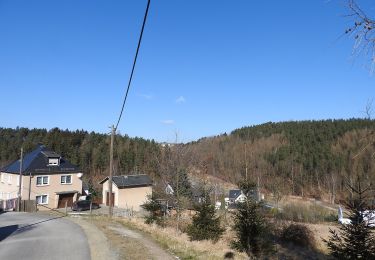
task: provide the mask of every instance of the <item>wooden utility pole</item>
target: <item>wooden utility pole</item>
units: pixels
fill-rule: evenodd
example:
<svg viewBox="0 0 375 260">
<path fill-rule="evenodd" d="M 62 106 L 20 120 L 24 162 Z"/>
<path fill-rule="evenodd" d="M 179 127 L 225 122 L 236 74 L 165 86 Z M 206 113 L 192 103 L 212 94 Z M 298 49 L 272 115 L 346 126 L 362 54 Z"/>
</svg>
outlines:
<svg viewBox="0 0 375 260">
<path fill-rule="evenodd" d="M 32 175 L 30 171 L 29 176 L 29 189 L 28 196 L 28 200 L 31 200 L 31 181 Z"/>
<path fill-rule="evenodd" d="M 22 176 L 23 160 L 23 147 L 21 147 L 21 155 L 20 160 L 19 177 L 19 183 L 18 200 L 18 211 L 21 211 L 21 201 L 22 195 L 21 197 L 22 187 Z"/>
<path fill-rule="evenodd" d="M 179 161 L 180 157 L 179 154 L 179 150 L 177 146 L 178 134 L 176 130 L 175 133 L 175 140 L 176 152 L 177 164 L 175 168 L 176 168 L 176 187 L 177 203 L 176 207 L 177 219 L 177 223 L 176 227 L 178 233 L 179 232 L 179 228 L 180 212 L 180 205 L 179 188 Z"/>
<path fill-rule="evenodd" d="M 110 151 L 110 164 L 109 175 L 108 184 L 109 190 L 108 194 L 109 198 L 108 197 L 109 207 L 109 216 L 112 217 L 113 213 L 113 207 L 112 203 L 113 203 L 112 191 L 112 187 L 113 169 L 113 147 L 115 131 L 114 125 L 112 125 L 111 128 L 111 132 Z"/>
<path fill-rule="evenodd" d="M 247 157 L 247 146 L 245 141 L 245 179 L 247 182 L 248 176 L 248 172 Z"/>
</svg>

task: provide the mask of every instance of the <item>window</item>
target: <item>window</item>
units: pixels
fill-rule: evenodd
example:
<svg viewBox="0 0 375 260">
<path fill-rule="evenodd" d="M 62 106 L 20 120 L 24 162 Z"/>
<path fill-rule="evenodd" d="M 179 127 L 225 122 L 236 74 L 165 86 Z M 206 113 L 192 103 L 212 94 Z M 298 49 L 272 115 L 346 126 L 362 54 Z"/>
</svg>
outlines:
<svg viewBox="0 0 375 260">
<path fill-rule="evenodd" d="M 1 173 L 1 182 L 4 183 L 5 181 L 5 176 L 6 178 L 5 174 L 6 175 L 5 173 Z"/>
<path fill-rule="evenodd" d="M 12 184 L 12 175 L 10 174 L 8 174 L 8 184 Z"/>
<path fill-rule="evenodd" d="M 72 183 L 72 179 L 71 177 L 73 176 L 69 175 L 64 175 L 62 176 L 61 177 L 61 184 L 70 184 Z"/>
<path fill-rule="evenodd" d="M 17 179 L 17 183 L 15 184 L 19 187 L 20 176 L 18 174 Z"/>
<path fill-rule="evenodd" d="M 49 162 L 48 165 L 51 166 L 58 166 L 59 164 L 59 158 L 49 158 Z"/>
<path fill-rule="evenodd" d="M 48 204 L 48 195 L 38 195 L 37 197 L 36 195 L 36 200 L 37 204 Z"/>
<path fill-rule="evenodd" d="M 49 183 L 49 176 L 37 176 L 36 179 L 36 185 L 39 186 L 48 185 Z"/>
</svg>

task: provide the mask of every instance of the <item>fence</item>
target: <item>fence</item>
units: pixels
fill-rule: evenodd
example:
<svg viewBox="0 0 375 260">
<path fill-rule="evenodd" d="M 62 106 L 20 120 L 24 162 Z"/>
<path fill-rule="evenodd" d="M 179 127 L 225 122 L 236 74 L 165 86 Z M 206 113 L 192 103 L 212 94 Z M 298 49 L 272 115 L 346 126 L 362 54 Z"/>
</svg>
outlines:
<svg viewBox="0 0 375 260">
<path fill-rule="evenodd" d="M 4 211 L 11 211 L 16 210 L 17 206 L 17 198 L 13 198 L 15 199 L 1 200 L 0 201 L 0 208 Z"/>
<path fill-rule="evenodd" d="M 36 201 L 34 200 L 21 200 L 20 210 L 18 210 L 18 200 L 17 198 L 13 198 L 13 199 L 4 200 L 0 200 L 0 211 L 11 211 L 30 212 L 36 212 L 37 210 Z"/>
<path fill-rule="evenodd" d="M 36 212 L 37 210 L 37 205 L 35 200 L 21 200 L 20 210 L 18 211 L 25 212 Z"/>
</svg>

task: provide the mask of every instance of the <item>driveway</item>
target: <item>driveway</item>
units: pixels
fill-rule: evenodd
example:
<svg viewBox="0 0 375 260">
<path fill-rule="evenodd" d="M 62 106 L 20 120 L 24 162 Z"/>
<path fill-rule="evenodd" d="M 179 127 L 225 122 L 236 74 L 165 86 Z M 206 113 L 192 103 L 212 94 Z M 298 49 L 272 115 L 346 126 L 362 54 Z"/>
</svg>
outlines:
<svg viewBox="0 0 375 260">
<path fill-rule="evenodd" d="M 36 260 L 52 259 L 57 260 L 76 260 L 81 260 L 90 259 L 90 252 L 86 236 L 80 226 L 63 217 L 29 213 L 7 212 L 0 215 L 0 259 L 15 260 L 21 259 Z"/>
</svg>

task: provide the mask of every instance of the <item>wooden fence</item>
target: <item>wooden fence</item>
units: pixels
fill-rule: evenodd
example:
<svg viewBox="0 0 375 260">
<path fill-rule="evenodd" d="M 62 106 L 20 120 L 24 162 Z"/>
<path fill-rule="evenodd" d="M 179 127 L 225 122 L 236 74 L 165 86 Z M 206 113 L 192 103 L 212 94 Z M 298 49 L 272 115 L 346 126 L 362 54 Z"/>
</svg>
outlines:
<svg viewBox="0 0 375 260">
<path fill-rule="evenodd" d="M 36 212 L 37 210 L 37 205 L 35 200 L 21 200 L 20 210 L 18 211 L 23 212 Z"/>
</svg>

